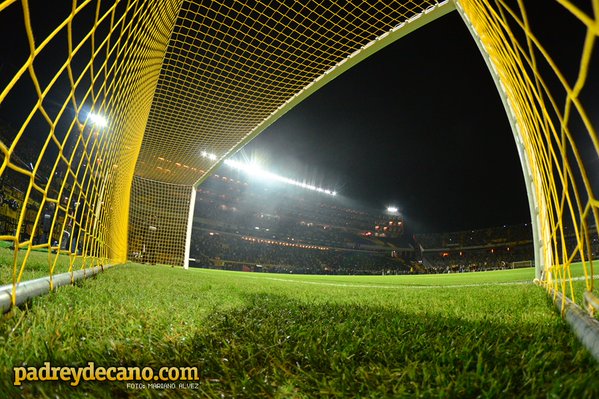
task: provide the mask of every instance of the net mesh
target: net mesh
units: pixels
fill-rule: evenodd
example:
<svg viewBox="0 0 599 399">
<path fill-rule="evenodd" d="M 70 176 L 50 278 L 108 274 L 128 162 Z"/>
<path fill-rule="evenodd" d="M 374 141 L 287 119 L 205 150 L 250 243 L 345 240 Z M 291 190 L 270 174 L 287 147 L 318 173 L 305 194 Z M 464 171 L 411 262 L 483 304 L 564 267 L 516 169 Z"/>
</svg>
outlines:
<svg viewBox="0 0 599 399">
<path fill-rule="evenodd" d="M 136 171 L 137 175 L 150 179 L 180 184 L 195 184 L 224 157 L 241 143 L 268 117 L 307 86 L 355 52 L 410 18 L 435 5 L 435 0 L 373 2 L 354 1 L 340 2 L 319 1 L 303 2 L 184 2 L 171 37 L 158 84 Z M 197 155 L 204 151 L 216 155 L 216 159 L 201 158 Z M 166 147 L 163 140 L 167 136 L 179 145 Z"/>
<path fill-rule="evenodd" d="M 103 2 L 99 1 L 63 2 L 55 3 L 50 16 L 45 2 L 3 1 L 0 5 L 2 51 L 11 57 L 3 60 L 0 77 L 1 169 L 3 197 L 2 216 L 4 226 L 0 240 L 7 241 L 14 249 L 11 256 L 3 255 L 2 284 L 13 283 L 13 301 L 15 286 L 21 279 L 57 272 L 109 262 L 119 263 L 127 259 L 127 228 L 131 182 L 167 43 L 180 3 L 176 1 Z M 5 211 L 5 198 L 14 204 L 9 212 Z M 93 118 L 93 114 L 103 115 L 107 123 Z"/>
<path fill-rule="evenodd" d="M 179 185 L 146 179 L 136 176 L 133 181 L 130 219 L 129 240 L 129 247 L 130 259 L 139 262 L 153 264 L 183 265 L 185 256 L 186 229 L 182 228 L 187 226 L 190 203 L 192 185 Z M 165 199 L 169 205 L 165 206 Z"/>
<path fill-rule="evenodd" d="M 580 301 L 582 290 L 575 291 L 576 284 L 571 267 L 572 263 L 581 261 L 583 265 L 585 290 L 594 292 L 594 269 L 593 256 L 597 256 L 597 228 L 599 203 L 597 199 L 599 142 L 596 127 L 599 121 L 596 114 L 590 113 L 598 107 L 596 94 L 599 89 L 596 47 L 599 33 L 599 1 L 587 2 L 580 7 L 569 1 L 548 2 L 541 6 L 520 1 L 496 1 L 464 0 L 459 3 L 482 43 L 508 101 L 508 112 L 514 121 L 528 161 L 526 168 L 532 182 L 532 187 L 537 204 L 538 223 L 537 230 L 541 251 L 539 261 L 543 263 L 542 283 L 554 293 L 561 292 L 575 301 Z M 559 24 L 542 23 L 548 14 L 558 15 Z M 557 32 L 562 40 L 547 41 Z"/>
<path fill-rule="evenodd" d="M 54 273 L 64 264 L 67 270 L 131 258 L 175 264 L 183 263 L 191 191 L 225 159 L 276 119 L 308 90 L 359 59 L 358 55 L 396 39 L 392 33 L 436 10 L 439 1 L 256 2 L 153 0 L 54 2 L 51 14 L 44 2 L 0 0 L 0 31 L 3 54 L 11 54 L 11 62 L 3 62 L 0 77 L 0 105 L 2 204 L 0 208 L 1 238 L 15 248 L 5 260 L 11 273 L 0 274 L 1 282 L 15 285 L 33 271 L 40 252 L 43 256 L 43 274 Z M 596 116 L 588 114 L 594 103 L 590 81 L 598 31 L 598 1 L 592 0 L 582 8 L 569 1 L 546 2 L 574 29 L 567 46 L 574 54 L 543 47 L 547 33 L 533 17 L 542 18 L 544 10 L 533 2 L 467 0 L 455 2 L 473 26 L 505 93 L 527 160 L 525 165 L 538 206 L 538 231 L 543 250 L 544 278 L 548 286 L 576 298 L 569 265 L 579 259 L 584 263 L 586 291 L 593 291 L 592 234 L 596 229 L 598 204 L 592 183 L 599 151 Z"/>
</svg>

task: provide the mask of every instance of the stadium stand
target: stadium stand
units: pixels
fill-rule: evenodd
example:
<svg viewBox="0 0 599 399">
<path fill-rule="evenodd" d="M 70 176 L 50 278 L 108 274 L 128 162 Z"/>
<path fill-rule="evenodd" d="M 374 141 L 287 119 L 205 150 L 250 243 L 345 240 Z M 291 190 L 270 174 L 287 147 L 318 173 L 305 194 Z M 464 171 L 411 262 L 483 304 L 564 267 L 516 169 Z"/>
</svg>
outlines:
<svg viewBox="0 0 599 399">
<path fill-rule="evenodd" d="M 221 175 L 214 175 L 198 188 L 191 249 L 191 255 L 197 266 L 217 266 L 238 269 L 244 264 L 254 270 L 291 272 L 300 273 L 370 274 L 408 273 L 414 253 L 412 243 L 402 233 L 401 229 L 394 231 L 376 232 L 377 222 L 384 221 L 402 226 L 403 222 L 399 216 L 391 216 L 356 204 L 344 198 L 328 196 L 274 183 L 260 183 L 238 176 L 234 178 Z"/>
<path fill-rule="evenodd" d="M 514 263 L 533 259 L 533 252 L 532 241 L 528 244 L 514 247 L 512 246 L 502 246 L 490 248 L 481 248 L 483 247 L 465 249 L 461 248 L 450 248 L 439 250 L 424 252 L 422 257 L 423 263 L 429 273 L 444 273 L 509 269 L 514 267 Z"/>
<path fill-rule="evenodd" d="M 391 218 L 388 214 L 365 207 L 341 197 L 333 197 L 273 183 L 258 182 L 239 175 L 232 177 L 223 175 L 221 170 L 198 188 L 191 248 L 192 265 L 198 267 L 212 267 L 235 270 L 322 274 L 374 274 L 441 273 L 505 269 L 513 267 L 515 262 L 530 261 L 534 258 L 530 224 L 503 226 L 473 230 L 433 234 L 404 234 L 402 217 Z M 390 222 L 402 228 L 391 233 L 382 226 Z"/>
<path fill-rule="evenodd" d="M 283 241 L 266 240 L 255 237 L 243 236 L 235 234 L 194 229 L 192 244 L 192 253 L 196 256 L 194 264 L 200 267 L 234 270 L 312 274 L 407 274 L 410 270 L 410 265 L 405 259 L 391 256 L 390 252 L 376 251 L 346 250 L 336 248 L 315 246 Z"/>
<path fill-rule="evenodd" d="M 423 266 L 428 273 L 440 273 L 504 269 L 514 267 L 514 264 L 529 262 L 529 265 L 533 265 L 534 253 L 530 223 L 517 225 L 444 233 L 416 234 L 414 238 L 418 249 L 421 253 L 421 259 Z M 590 226 L 591 258 L 595 259 L 599 258 L 599 239 L 596 226 Z M 578 241 L 571 229 L 565 229 L 567 234 L 564 241 L 566 251 L 572 252 Z M 572 261 L 577 262 L 581 260 L 580 255 L 574 257 Z"/>
<path fill-rule="evenodd" d="M 532 239 L 532 233 L 530 223 L 519 225 L 503 226 L 472 230 L 443 233 L 418 234 L 414 237 L 422 254 L 421 257 L 422 263 L 428 273 L 443 273 L 505 269 L 514 267 L 515 262 L 531 261 L 534 257 L 534 249 Z"/>
</svg>

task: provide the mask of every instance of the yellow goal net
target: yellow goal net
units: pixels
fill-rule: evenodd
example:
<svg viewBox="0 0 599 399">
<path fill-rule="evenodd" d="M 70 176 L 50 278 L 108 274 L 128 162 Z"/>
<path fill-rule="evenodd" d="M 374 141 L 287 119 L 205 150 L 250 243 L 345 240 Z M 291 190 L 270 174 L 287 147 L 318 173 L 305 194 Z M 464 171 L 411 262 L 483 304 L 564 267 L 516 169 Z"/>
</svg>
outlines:
<svg viewBox="0 0 599 399">
<path fill-rule="evenodd" d="M 555 2 L 495 1 L 464 0 L 457 2 L 457 7 L 480 47 L 495 79 L 513 129 L 519 150 L 528 190 L 536 252 L 537 280 L 555 296 L 560 293 L 571 300 L 580 302 L 584 290 L 591 314 L 595 311 L 594 258 L 599 257 L 597 237 L 598 207 L 597 195 L 599 188 L 598 172 L 599 140 L 597 133 L 597 95 L 599 88 L 599 69 L 597 63 L 597 41 L 599 34 L 599 1 L 582 2 L 583 8 L 569 1 L 560 0 Z M 576 288 L 579 284 L 571 266 L 581 262 L 584 286 Z M 549 14 L 558 16 L 552 24 L 543 23 Z M 560 40 L 543 40 L 557 34 Z"/>
</svg>

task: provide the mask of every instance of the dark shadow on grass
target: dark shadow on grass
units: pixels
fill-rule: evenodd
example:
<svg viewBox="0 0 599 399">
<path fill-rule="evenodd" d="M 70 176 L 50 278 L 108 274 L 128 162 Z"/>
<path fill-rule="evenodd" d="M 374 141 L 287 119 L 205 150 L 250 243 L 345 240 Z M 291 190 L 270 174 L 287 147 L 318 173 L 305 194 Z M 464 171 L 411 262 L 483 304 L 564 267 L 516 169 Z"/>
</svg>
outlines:
<svg viewBox="0 0 599 399">
<path fill-rule="evenodd" d="M 291 299 L 284 295 L 262 294 L 242 294 L 245 304 L 243 308 L 217 311 L 208 316 L 203 326 L 194 333 L 192 339 L 169 346 L 157 345 L 151 362 L 121 353 L 118 358 L 108 352 L 102 355 L 107 365 L 172 366 L 198 366 L 201 376 L 200 388 L 193 390 L 129 390 L 124 383 L 87 383 L 75 390 L 64 384 L 43 385 L 44 391 L 75 397 L 73 393 L 95 397 L 356 397 L 448 397 L 452 398 L 495 397 L 499 398 L 530 397 L 587 398 L 599 397 L 599 370 L 564 323 L 551 323 L 535 326 L 512 326 L 489 318 L 476 322 L 446 316 L 424 317 L 413 313 L 359 304 L 312 304 Z M 39 387 L 32 383 L 27 392 L 35 397 Z"/>
<path fill-rule="evenodd" d="M 266 396 L 291 395 L 311 397 L 321 396 L 430 397 L 599 397 L 599 372 L 591 358 L 578 343 L 565 325 L 557 324 L 509 329 L 502 323 L 494 323 L 491 319 L 475 322 L 449 317 L 425 318 L 406 313 L 364 305 L 324 304 L 312 305 L 271 294 L 247 295 L 247 308 L 215 313 L 208 318 L 208 332 L 197 333 L 192 343 L 192 355 L 202 371 L 205 383 L 203 387 L 209 393 L 228 396 Z"/>
</svg>

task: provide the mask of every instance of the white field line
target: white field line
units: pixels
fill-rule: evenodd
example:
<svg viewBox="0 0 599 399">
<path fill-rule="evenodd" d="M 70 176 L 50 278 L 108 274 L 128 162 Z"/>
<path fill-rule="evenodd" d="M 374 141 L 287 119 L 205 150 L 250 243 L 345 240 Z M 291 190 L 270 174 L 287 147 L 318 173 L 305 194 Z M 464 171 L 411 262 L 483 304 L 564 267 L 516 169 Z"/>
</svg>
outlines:
<svg viewBox="0 0 599 399">
<path fill-rule="evenodd" d="M 456 285 L 423 285 L 395 284 L 391 285 L 369 284 L 335 283 L 310 281 L 291 279 L 268 277 L 254 276 L 247 274 L 243 274 L 242 277 L 257 279 L 268 280 L 291 283 L 295 283 L 338 287 L 361 288 L 399 289 L 411 288 L 416 289 L 428 289 L 451 288 L 461 288 L 486 286 L 509 285 L 518 285 L 533 284 L 532 280 L 519 281 L 495 283 L 464 284 Z"/>
<path fill-rule="evenodd" d="M 458 288 L 477 287 L 486 286 L 509 285 L 516 285 L 533 284 L 532 280 L 496 283 L 463 284 L 457 285 L 388 285 L 366 284 L 336 283 L 319 282 L 290 279 L 264 277 L 264 279 L 285 282 L 291 282 L 307 284 L 318 285 L 341 287 L 362 288 L 400 289 L 408 288 L 413 289 L 428 289 L 451 288 Z M 255 278 L 254 276 L 250 276 Z"/>
<path fill-rule="evenodd" d="M 451 288 L 468 288 L 473 287 L 496 286 L 522 285 L 533 284 L 533 280 L 521 280 L 508 282 L 460 284 L 446 285 L 413 285 L 403 284 L 391 285 L 369 284 L 336 283 L 321 282 L 292 279 L 256 276 L 248 273 L 240 273 L 241 277 L 249 278 L 294 283 L 339 287 L 364 288 L 398 289 L 410 288 L 413 289 L 428 289 Z M 578 281 L 585 280 L 585 276 L 572 278 L 572 281 Z M 599 274 L 593 276 L 593 278 L 599 278 Z"/>
</svg>

